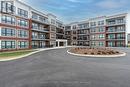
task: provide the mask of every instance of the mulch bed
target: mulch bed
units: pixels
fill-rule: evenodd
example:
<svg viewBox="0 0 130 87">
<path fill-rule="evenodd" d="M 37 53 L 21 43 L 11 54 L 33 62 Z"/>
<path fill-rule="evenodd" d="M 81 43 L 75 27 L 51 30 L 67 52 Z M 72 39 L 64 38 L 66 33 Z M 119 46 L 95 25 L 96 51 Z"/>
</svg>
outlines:
<svg viewBox="0 0 130 87">
<path fill-rule="evenodd" d="M 78 47 L 80 48 L 72 48 L 70 51 L 70 52 L 78 54 L 92 55 L 110 55 L 121 54 L 119 51 L 108 48 L 84 48 Z"/>
</svg>

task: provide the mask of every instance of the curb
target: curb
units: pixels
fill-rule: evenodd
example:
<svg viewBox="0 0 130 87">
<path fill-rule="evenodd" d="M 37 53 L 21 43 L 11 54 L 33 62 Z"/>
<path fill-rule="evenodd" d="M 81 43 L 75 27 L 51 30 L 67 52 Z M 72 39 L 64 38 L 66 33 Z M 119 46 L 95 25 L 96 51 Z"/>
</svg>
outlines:
<svg viewBox="0 0 130 87">
<path fill-rule="evenodd" d="M 69 46 L 65 47 L 59 47 L 49 48 L 45 48 L 41 49 L 43 48 L 39 49 L 35 49 L 39 51 L 32 52 L 28 54 L 16 57 L 5 59 L 0 59 L 0 62 L 9 61 L 19 59 L 30 56 L 31 55 L 39 52 L 48 50 L 59 49 L 71 47 L 72 46 Z"/>
<path fill-rule="evenodd" d="M 104 58 L 115 57 L 121 57 L 126 56 L 126 53 L 122 52 L 120 53 L 122 54 L 114 55 L 87 55 L 77 54 L 69 52 L 71 50 L 67 50 L 67 53 L 75 56 L 88 57 L 94 57 L 99 58 L 100 57 L 101 58 L 106 57 Z"/>
</svg>

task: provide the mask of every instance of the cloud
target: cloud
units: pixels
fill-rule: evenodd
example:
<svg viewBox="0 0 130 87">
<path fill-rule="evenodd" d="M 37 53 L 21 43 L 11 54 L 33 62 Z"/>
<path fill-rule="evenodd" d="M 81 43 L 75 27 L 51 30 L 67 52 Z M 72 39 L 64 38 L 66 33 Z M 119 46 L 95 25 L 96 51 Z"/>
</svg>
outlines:
<svg viewBox="0 0 130 87">
<path fill-rule="evenodd" d="M 96 3 L 97 6 L 105 9 L 113 9 L 120 8 L 126 5 L 128 1 L 129 0 L 117 0 L 119 1 L 113 0 L 102 0 L 104 1 L 99 1 L 101 2 Z"/>
</svg>

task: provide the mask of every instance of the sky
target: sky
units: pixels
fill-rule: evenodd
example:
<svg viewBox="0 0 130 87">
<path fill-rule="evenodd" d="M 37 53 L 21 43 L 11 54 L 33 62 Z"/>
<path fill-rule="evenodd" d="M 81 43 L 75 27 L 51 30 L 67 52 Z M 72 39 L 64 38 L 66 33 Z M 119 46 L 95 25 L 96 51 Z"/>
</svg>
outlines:
<svg viewBox="0 0 130 87">
<path fill-rule="evenodd" d="M 66 23 L 74 22 L 83 20 L 87 20 L 87 18 L 97 17 L 106 15 L 110 15 L 115 14 L 128 12 L 130 9 L 130 0 L 19 0 L 23 2 L 24 2 L 33 7 L 37 9 L 46 13 L 51 13 L 55 15 L 61 20 Z"/>
</svg>

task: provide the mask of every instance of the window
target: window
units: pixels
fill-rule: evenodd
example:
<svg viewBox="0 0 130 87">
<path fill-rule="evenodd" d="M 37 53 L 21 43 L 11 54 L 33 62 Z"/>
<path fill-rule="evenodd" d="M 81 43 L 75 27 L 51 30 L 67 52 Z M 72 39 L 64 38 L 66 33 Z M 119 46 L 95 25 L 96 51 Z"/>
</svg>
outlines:
<svg viewBox="0 0 130 87">
<path fill-rule="evenodd" d="M 18 47 L 21 48 L 28 48 L 28 42 L 26 41 L 19 41 L 18 43 Z"/>
<path fill-rule="evenodd" d="M 98 21 L 98 25 L 104 25 L 104 20 L 102 21 Z"/>
<path fill-rule="evenodd" d="M 108 42 L 108 46 L 111 47 L 115 47 L 115 42 Z"/>
<path fill-rule="evenodd" d="M 77 29 L 77 27 L 78 26 L 74 25 L 73 24 L 72 29 Z"/>
<path fill-rule="evenodd" d="M 1 44 L 1 48 L 4 49 L 8 49 L 15 48 L 15 41 L 2 41 Z"/>
<path fill-rule="evenodd" d="M 92 42 L 91 44 L 92 46 L 96 46 L 96 42 Z"/>
<path fill-rule="evenodd" d="M 115 19 L 110 19 L 112 20 L 108 20 L 108 25 L 112 25 L 116 24 L 116 23 Z"/>
<path fill-rule="evenodd" d="M 73 30 L 73 34 L 76 34 L 78 32 L 74 31 Z"/>
<path fill-rule="evenodd" d="M 89 23 L 85 23 L 87 24 L 80 24 L 78 25 L 79 29 L 84 29 L 89 27 Z"/>
<path fill-rule="evenodd" d="M 108 32 L 116 32 L 116 31 L 115 27 L 109 27 L 108 30 Z"/>
<path fill-rule="evenodd" d="M 28 27 L 28 21 L 23 19 L 18 19 L 18 25 L 22 27 Z"/>
<path fill-rule="evenodd" d="M 125 44 L 121 41 L 119 41 L 115 44 L 117 44 L 117 47 L 123 47 L 124 45 Z"/>
<path fill-rule="evenodd" d="M 108 39 L 115 39 L 115 34 L 109 34 L 108 37 Z"/>
<path fill-rule="evenodd" d="M 125 23 L 124 18 L 119 18 L 121 19 L 117 19 L 117 22 L 118 24 Z"/>
<path fill-rule="evenodd" d="M 51 19 L 51 24 L 54 24 L 55 26 L 55 20 Z"/>
<path fill-rule="evenodd" d="M 99 42 L 99 46 L 104 46 L 104 43 L 103 42 Z"/>
<path fill-rule="evenodd" d="M 32 18 L 34 19 L 38 19 L 38 15 L 34 13 L 32 13 Z"/>
<path fill-rule="evenodd" d="M 91 27 L 92 27 L 96 26 L 96 22 L 92 22 L 90 23 Z"/>
<path fill-rule="evenodd" d="M 4 36 L 15 36 L 15 29 L 7 28 L 2 28 L 1 31 L 1 35 Z"/>
<path fill-rule="evenodd" d="M 104 32 L 105 28 L 104 30 L 104 27 L 100 27 L 99 30 L 99 32 Z"/>
<path fill-rule="evenodd" d="M 46 39 L 46 35 L 42 33 L 39 34 L 39 39 Z"/>
<path fill-rule="evenodd" d="M 18 37 L 25 38 L 29 37 L 28 36 L 28 31 L 26 30 L 18 30 Z"/>
<path fill-rule="evenodd" d="M 18 15 L 24 17 L 28 17 L 28 11 L 18 8 Z"/>
<path fill-rule="evenodd" d="M 91 31 L 92 32 L 96 32 L 96 28 L 92 28 Z"/>
<path fill-rule="evenodd" d="M 32 48 L 37 48 L 38 46 L 38 42 L 34 41 L 32 41 Z"/>
<path fill-rule="evenodd" d="M 38 29 L 38 24 L 34 23 L 32 23 L 32 29 Z"/>
<path fill-rule="evenodd" d="M 117 39 L 125 39 L 125 34 L 117 34 Z"/>
<path fill-rule="evenodd" d="M 94 36 L 93 34 L 91 37 L 92 40 L 95 40 L 96 38 L 95 34 Z"/>
<path fill-rule="evenodd" d="M 11 17 L 12 16 L 2 15 L 2 20 L 1 18 L 3 24 L 4 23 L 11 24 L 15 25 L 15 18 Z"/>
<path fill-rule="evenodd" d="M 48 19 L 44 17 L 40 16 L 39 19 L 41 22 L 47 23 L 48 21 Z"/>
<path fill-rule="evenodd" d="M 104 39 L 105 37 L 105 35 L 103 34 L 99 34 L 99 39 Z"/>
<path fill-rule="evenodd" d="M 125 33 L 125 26 L 118 26 L 117 29 L 117 31 L 124 31 Z"/>
<path fill-rule="evenodd" d="M 32 32 L 32 37 L 33 39 L 37 39 L 38 37 L 38 33 L 34 32 Z"/>
<path fill-rule="evenodd" d="M 15 6 L 13 6 L 12 2 L 1 1 L 1 6 L 2 12 L 9 13 L 13 13 L 11 14 L 15 13 Z"/>
</svg>

